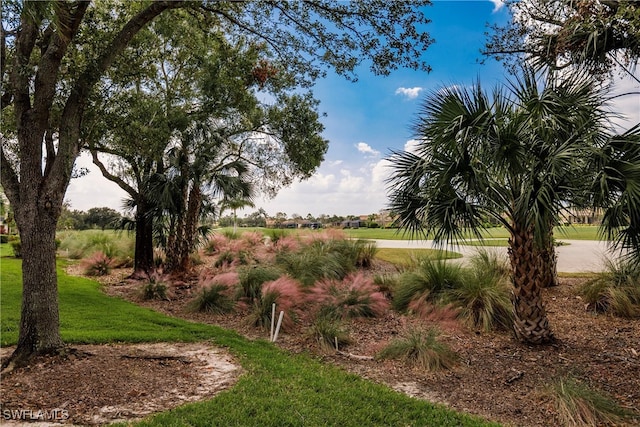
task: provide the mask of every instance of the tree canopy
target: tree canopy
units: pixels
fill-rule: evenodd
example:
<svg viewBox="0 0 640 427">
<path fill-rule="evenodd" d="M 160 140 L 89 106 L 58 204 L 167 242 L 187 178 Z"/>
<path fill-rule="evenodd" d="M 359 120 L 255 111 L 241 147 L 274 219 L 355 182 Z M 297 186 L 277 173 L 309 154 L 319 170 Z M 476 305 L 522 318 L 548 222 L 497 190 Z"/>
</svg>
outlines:
<svg viewBox="0 0 640 427">
<path fill-rule="evenodd" d="M 414 2 L 310 0 L 298 2 L 245 1 L 152 1 L 127 2 L 115 0 L 93 2 L 88 0 L 66 1 L 27 1 L 9 0 L 4 2 L 0 38 L 0 79 L 2 83 L 2 116 L 0 166 L 0 181 L 15 212 L 23 249 L 23 299 L 18 346 L 8 364 L 28 360 L 34 354 L 55 351 L 63 345 L 59 332 L 59 325 L 55 255 L 55 231 L 75 161 L 91 132 L 91 108 L 97 91 L 108 87 L 98 83 L 108 82 L 107 73 L 134 42 L 136 35 L 158 17 L 178 8 L 199 19 L 198 24 L 204 29 L 216 28 L 227 40 L 246 39 L 249 43 L 266 44 L 273 55 L 266 60 L 289 70 L 298 85 L 309 85 L 329 68 L 353 79 L 357 78 L 355 69 L 365 62 L 374 73 L 385 74 L 400 66 L 429 69 L 421 54 L 432 41 L 422 26 L 430 22 L 419 8 L 429 1 Z"/>
<path fill-rule="evenodd" d="M 524 60 L 537 67 L 564 68 L 571 66 L 584 66 L 595 75 L 606 76 L 621 66 L 630 73 L 634 71 L 640 56 L 640 3 L 633 1 L 578 0 L 525 0 L 506 2 L 514 19 L 505 26 L 495 26 L 483 53 L 505 60 L 513 66 Z"/>
</svg>

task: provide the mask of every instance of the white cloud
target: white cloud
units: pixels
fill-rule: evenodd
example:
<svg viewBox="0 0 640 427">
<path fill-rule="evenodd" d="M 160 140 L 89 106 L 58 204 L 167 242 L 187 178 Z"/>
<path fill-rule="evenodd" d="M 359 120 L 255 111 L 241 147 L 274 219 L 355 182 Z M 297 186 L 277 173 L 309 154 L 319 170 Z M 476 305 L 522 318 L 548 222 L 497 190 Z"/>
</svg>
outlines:
<svg viewBox="0 0 640 427">
<path fill-rule="evenodd" d="M 489 0 L 493 3 L 494 7 L 493 12 L 494 13 L 500 10 L 505 4 L 503 0 Z"/>
<path fill-rule="evenodd" d="M 406 142 L 404 146 L 404 151 L 410 152 L 412 153 L 416 153 L 418 149 L 419 141 L 415 139 L 411 139 L 407 141 Z"/>
<path fill-rule="evenodd" d="M 376 156 L 380 155 L 380 152 L 374 149 L 368 144 L 364 142 L 359 142 L 356 146 L 357 150 L 362 153 L 374 156 Z"/>
<path fill-rule="evenodd" d="M 422 87 L 415 87 L 411 88 L 399 87 L 400 88 L 396 89 L 395 94 L 399 94 L 406 97 L 406 98 L 411 100 L 417 98 L 423 89 Z"/>
</svg>

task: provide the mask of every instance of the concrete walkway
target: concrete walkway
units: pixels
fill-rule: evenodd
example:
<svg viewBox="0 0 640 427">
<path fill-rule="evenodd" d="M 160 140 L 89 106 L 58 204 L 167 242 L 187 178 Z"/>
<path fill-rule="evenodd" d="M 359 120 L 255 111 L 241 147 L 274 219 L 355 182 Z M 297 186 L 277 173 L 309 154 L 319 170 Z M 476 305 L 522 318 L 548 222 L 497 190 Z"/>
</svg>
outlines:
<svg viewBox="0 0 640 427">
<path fill-rule="evenodd" d="M 606 242 L 582 240 L 570 240 L 558 239 L 566 245 L 557 247 L 558 265 L 558 272 L 598 272 L 604 269 L 606 258 L 616 258 L 616 254 L 608 251 Z M 429 248 L 434 249 L 438 248 L 432 240 L 375 240 L 378 248 L 393 248 L 422 249 Z M 464 259 L 474 254 L 480 248 L 476 246 L 468 246 L 460 245 L 445 248 L 462 254 Z M 485 249 L 507 256 L 507 247 L 485 247 Z"/>
</svg>

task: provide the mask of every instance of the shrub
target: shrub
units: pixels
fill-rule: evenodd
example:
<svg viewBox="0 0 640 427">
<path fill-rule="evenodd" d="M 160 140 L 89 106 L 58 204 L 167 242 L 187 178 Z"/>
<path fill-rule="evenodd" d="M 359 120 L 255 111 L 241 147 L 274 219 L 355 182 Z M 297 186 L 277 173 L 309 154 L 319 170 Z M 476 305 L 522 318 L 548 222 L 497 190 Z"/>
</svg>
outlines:
<svg viewBox="0 0 640 427">
<path fill-rule="evenodd" d="M 301 306 L 304 299 L 299 284 L 294 278 L 283 276 L 273 281 L 265 282 L 262 286 L 260 297 L 254 299 L 250 317 L 251 322 L 254 326 L 269 327 L 271 323 L 272 309 L 273 304 L 276 304 L 276 321 L 281 311 L 285 312 L 281 326 L 281 330 L 291 330 L 295 322 L 299 316 L 298 307 Z"/>
<path fill-rule="evenodd" d="M 442 343 L 438 340 L 438 331 L 433 328 L 426 330 L 413 328 L 404 332 L 400 337 L 393 340 L 376 356 L 380 359 L 389 359 L 387 358 L 399 359 L 432 371 L 451 368 L 457 362 L 457 355 L 446 344 Z"/>
<path fill-rule="evenodd" d="M 10 239 L 10 244 L 13 250 L 14 257 L 17 258 L 22 258 L 21 241 L 19 237 L 15 237 L 15 238 Z"/>
<path fill-rule="evenodd" d="M 205 243 L 203 247 L 203 251 L 208 255 L 213 255 L 217 253 L 221 252 L 227 248 L 229 244 L 229 239 L 221 234 L 213 234 Z"/>
<path fill-rule="evenodd" d="M 336 344 L 340 348 L 351 343 L 351 339 L 348 333 L 339 320 L 333 319 L 326 316 L 318 316 L 311 325 L 308 331 L 308 335 L 317 341 L 317 342 L 322 349 L 327 350 L 336 349 Z"/>
<path fill-rule="evenodd" d="M 280 266 L 291 276 L 301 282 L 303 286 L 308 287 L 312 286 L 316 281 L 327 278 L 334 279 L 340 279 L 346 274 L 338 258 L 322 252 L 322 249 L 318 247 L 313 248 L 307 247 L 298 252 L 282 252 L 277 255 L 275 261 Z"/>
<path fill-rule="evenodd" d="M 281 239 L 288 236 L 288 232 L 286 230 L 282 229 L 270 229 L 268 233 L 268 236 L 270 241 L 272 245 L 277 245 Z"/>
<path fill-rule="evenodd" d="M 234 309 L 234 302 L 230 295 L 231 291 L 227 285 L 215 282 L 208 287 L 204 287 L 200 293 L 188 306 L 189 310 L 194 311 L 218 314 L 228 313 Z"/>
<path fill-rule="evenodd" d="M 218 268 L 227 266 L 231 266 L 234 262 L 235 258 L 234 254 L 230 251 L 226 250 L 219 255 L 214 264 L 215 267 Z"/>
<path fill-rule="evenodd" d="M 392 298 L 395 290 L 399 283 L 399 274 L 376 274 L 373 278 L 373 282 L 384 295 L 388 298 Z"/>
<path fill-rule="evenodd" d="M 587 303 L 589 308 L 597 312 L 608 312 L 622 317 L 631 318 L 640 315 L 640 264 L 628 259 L 621 259 L 616 261 L 606 260 L 606 271 L 599 273 L 596 278 L 589 281 L 581 288 L 580 292 Z"/>
<path fill-rule="evenodd" d="M 5 234 L 0 234 L 0 244 L 4 244 L 9 242 L 9 236 Z"/>
<path fill-rule="evenodd" d="M 553 400 L 562 425 L 569 426 L 589 426 L 612 425 L 620 425 L 625 418 L 634 415 L 629 411 L 621 408 L 614 400 L 598 391 L 592 389 L 570 377 L 563 377 L 547 388 L 547 393 Z"/>
<path fill-rule="evenodd" d="M 82 261 L 84 268 L 85 274 L 89 276 L 102 276 L 107 275 L 110 273 L 113 266 L 113 260 L 103 252 L 99 251 L 94 253 L 88 258 Z"/>
<path fill-rule="evenodd" d="M 373 264 L 377 251 L 377 246 L 375 242 L 370 242 L 363 240 L 359 240 L 354 243 L 357 253 L 355 264 L 358 267 L 369 268 Z"/>
<path fill-rule="evenodd" d="M 459 264 L 443 261 L 445 260 L 431 260 L 427 258 L 422 258 L 417 260 L 415 269 L 404 273 L 400 276 L 398 285 L 393 300 L 393 305 L 397 310 L 402 311 L 407 310 L 410 303 L 414 300 L 420 300 L 432 303 L 437 303 L 441 301 L 445 291 L 457 288 L 464 279 L 464 273 Z"/>
<path fill-rule="evenodd" d="M 509 329 L 512 324 L 512 317 L 511 288 L 508 279 L 508 273 L 495 255 L 483 251 L 471 258 L 471 268 L 465 276 L 464 280 L 456 282 L 454 288 L 445 290 L 443 294 L 444 300 L 452 304 L 460 309 L 460 315 L 470 326 L 487 331 L 497 328 L 502 329 Z"/>
<path fill-rule="evenodd" d="M 278 279 L 283 274 L 278 270 L 273 268 L 258 266 L 252 266 L 241 269 L 238 273 L 239 283 L 238 291 L 235 298 L 244 300 L 250 303 L 261 297 L 262 287 L 264 283 Z"/>
<path fill-rule="evenodd" d="M 511 275 L 511 267 L 508 258 L 499 255 L 494 251 L 488 250 L 484 248 L 479 248 L 476 252 L 470 259 L 470 268 L 475 271 L 485 271 L 492 275 L 508 277 Z"/>
<path fill-rule="evenodd" d="M 306 237 L 306 243 L 295 251 L 293 243 L 288 250 L 279 251 L 276 257 L 276 262 L 289 274 L 300 281 L 305 286 L 312 286 L 316 281 L 324 279 L 332 279 L 341 280 L 358 267 L 365 267 L 370 266 L 377 250 L 375 244 L 362 240 L 357 241 L 332 238 L 332 234 L 324 233 L 314 233 Z M 285 239 L 281 239 L 278 245 L 286 243 Z"/>
<path fill-rule="evenodd" d="M 167 285 L 153 277 L 151 277 L 147 283 L 143 287 L 142 291 L 143 299 L 148 300 L 163 300 L 167 299 Z"/>
<path fill-rule="evenodd" d="M 359 273 L 353 276 L 349 276 L 342 281 L 332 280 L 324 280 L 317 283 L 311 290 L 309 300 L 319 306 L 320 315 L 334 319 L 340 319 L 362 317 L 379 317 L 390 307 L 384 295 L 375 287 L 372 279 L 366 278 L 363 274 Z"/>
</svg>

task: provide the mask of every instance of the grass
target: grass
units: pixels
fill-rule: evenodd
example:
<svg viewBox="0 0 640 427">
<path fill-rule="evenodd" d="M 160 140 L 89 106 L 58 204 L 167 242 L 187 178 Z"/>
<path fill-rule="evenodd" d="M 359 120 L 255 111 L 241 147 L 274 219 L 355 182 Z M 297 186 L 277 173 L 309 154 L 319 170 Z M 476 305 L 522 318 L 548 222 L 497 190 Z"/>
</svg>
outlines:
<svg viewBox="0 0 640 427">
<path fill-rule="evenodd" d="M 459 253 L 436 249 L 415 249 L 393 248 L 381 248 L 377 250 L 376 257 L 378 259 L 392 263 L 395 265 L 407 267 L 414 265 L 416 259 L 454 259 L 463 257 Z"/>
<path fill-rule="evenodd" d="M 420 400 L 414 399 L 383 386 L 363 379 L 332 366 L 323 364 L 305 355 L 291 355 L 264 341 L 250 341 L 233 332 L 217 327 L 174 319 L 116 298 L 109 297 L 100 292 L 98 283 L 90 280 L 68 276 L 60 268 L 59 277 L 61 332 L 66 342 L 74 344 L 87 343 L 177 341 L 209 341 L 218 346 L 227 348 L 241 363 L 245 373 L 234 387 L 207 401 L 186 405 L 148 418 L 136 425 L 145 426 L 196 426 L 200 425 L 247 426 L 304 425 L 367 426 L 423 426 L 474 426 L 497 425 Z M 21 284 L 20 259 L 0 257 L 2 346 L 16 344 L 19 319 Z M 8 245 L 4 244 L 0 246 L 0 255 L 9 252 Z"/>
<path fill-rule="evenodd" d="M 626 418 L 634 415 L 631 411 L 621 408 L 614 400 L 597 390 L 591 388 L 571 377 L 565 377 L 559 379 L 550 386 L 547 393 L 553 400 L 563 426 L 585 426 L 618 425 Z"/>
<path fill-rule="evenodd" d="M 417 328 L 413 328 L 404 332 L 401 337 L 394 339 L 376 356 L 381 359 L 387 359 L 391 358 L 403 360 L 427 370 L 434 371 L 452 368 L 457 361 L 457 355 L 446 344 L 442 343 L 437 339 L 439 334 L 436 329 L 432 328 L 425 330 Z"/>
</svg>

